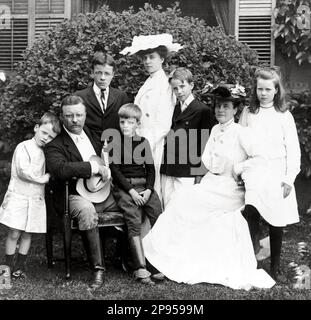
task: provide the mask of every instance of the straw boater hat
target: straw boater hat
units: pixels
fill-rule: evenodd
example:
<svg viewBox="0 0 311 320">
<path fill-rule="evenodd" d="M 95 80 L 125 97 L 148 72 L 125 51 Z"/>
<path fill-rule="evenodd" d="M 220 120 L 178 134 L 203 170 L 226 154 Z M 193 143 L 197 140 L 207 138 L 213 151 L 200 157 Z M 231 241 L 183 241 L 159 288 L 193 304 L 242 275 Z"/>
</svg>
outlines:
<svg viewBox="0 0 311 320">
<path fill-rule="evenodd" d="M 96 175 L 87 179 L 85 178 L 81 178 L 77 181 L 76 188 L 77 192 L 84 198 L 94 203 L 98 203 L 102 202 L 109 196 L 110 192 L 110 179 L 103 181 L 101 175 Z M 97 156 L 91 156 L 90 161 L 96 161 L 100 165 L 105 165 L 104 160 Z"/>
<path fill-rule="evenodd" d="M 158 34 L 156 35 L 146 35 L 134 36 L 131 46 L 124 48 L 120 53 L 120 54 L 125 55 L 129 54 L 130 55 L 143 51 L 151 49 L 155 49 L 159 47 L 159 46 L 163 46 L 166 47 L 169 53 L 174 52 L 178 52 L 182 47 L 181 45 L 177 43 L 173 43 L 173 39 L 172 35 L 168 34 Z"/>
</svg>

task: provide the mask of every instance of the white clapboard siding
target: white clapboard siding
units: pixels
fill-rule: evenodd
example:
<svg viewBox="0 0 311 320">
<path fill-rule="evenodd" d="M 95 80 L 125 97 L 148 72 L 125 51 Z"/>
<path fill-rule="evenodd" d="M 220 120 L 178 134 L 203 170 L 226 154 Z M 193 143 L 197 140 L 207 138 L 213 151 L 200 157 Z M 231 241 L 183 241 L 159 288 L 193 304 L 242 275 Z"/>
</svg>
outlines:
<svg viewBox="0 0 311 320">
<path fill-rule="evenodd" d="M 275 6 L 275 0 L 236 0 L 236 35 L 238 40 L 246 44 L 251 48 L 257 51 L 259 56 L 260 61 L 268 65 L 274 64 L 274 42 L 272 32 L 273 15 L 272 13 Z"/>
</svg>

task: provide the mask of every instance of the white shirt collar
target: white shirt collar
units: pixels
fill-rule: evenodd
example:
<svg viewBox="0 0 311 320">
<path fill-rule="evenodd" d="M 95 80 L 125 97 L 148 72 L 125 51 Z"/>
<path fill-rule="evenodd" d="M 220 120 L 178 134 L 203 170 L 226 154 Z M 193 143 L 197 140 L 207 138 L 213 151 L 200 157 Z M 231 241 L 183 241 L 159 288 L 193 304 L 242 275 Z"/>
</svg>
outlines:
<svg viewBox="0 0 311 320">
<path fill-rule="evenodd" d="M 153 78 L 161 77 L 163 73 L 165 74 L 164 70 L 161 68 L 159 70 L 149 75 L 151 76 L 148 77 Z"/>
<path fill-rule="evenodd" d="M 221 124 L 219 122 L 219 128 L 223 131 L 230 127 L 232 123 L 233 125 L 234 121 L 234 118 L 231 119 L 225 123 Z"/>
<path fill-rule="evenodd" d="M 267 109 L 273 107 L 274 102 L 273 101 L 265 105 L 260 105 L 261 108 Z"/>
<path fill-rule="evenodd" d="M 185 110 L 190 104 L 194 99 L 194 97 L 192 93 L 191 93 L 185 101 L 181 104 L 182 110 Z"/>
<path fill-rule="evenodd" d="M 95 91 L 96 96 L 99 96 L 100 98 L 101 94 L 101 89 L 97 86 L 95 82 L 94 81 L 93 87 L 94 93 Z M 105 100 L 108 97 L 109 93 L 109 85 L 105 90 Z"/>
<path fill-rule="evenodd" d="M 63 127 L 68 134 L 75 143 L 77 143 L 82 140 L 84 140 L 87 136 L 84 131 L 83 129 L 82 132 L 78 135 L 79 134 L 75 134 L 71 132 L 63 125 Z"/>
</svg>

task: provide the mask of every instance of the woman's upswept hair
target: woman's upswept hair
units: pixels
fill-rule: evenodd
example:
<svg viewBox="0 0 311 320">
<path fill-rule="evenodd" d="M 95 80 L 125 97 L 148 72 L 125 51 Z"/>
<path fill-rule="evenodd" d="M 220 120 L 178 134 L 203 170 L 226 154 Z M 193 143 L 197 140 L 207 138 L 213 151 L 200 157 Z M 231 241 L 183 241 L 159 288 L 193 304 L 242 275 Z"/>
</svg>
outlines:
<svg viewBox="0 0 311 320">
<path fill-rule="evenodd" d="M 149 54 L 155 52 L 157 52 L 160 56 L 162 58 L 165 60 L 168 58 L 168 50 L 166 46 L 161 45 L 157 47 L 152 49 L 142 50 L 138 52 L 137 53 L 139 57 L 143 58 L 144 55 Z"/>
<path fill-rule="evenodd" d="M 254 80 L 251 98 L 250 101 L 250 105 L 249 109 L 251 113 L 257 113 L 260 107 L 260 103 L 257 94 L 257 83 L 258 79 L 271 80 L 273 81 L 274 85 L 277 90 L 277 92 L 274 97 L 273 101 L 275 109 L 280 112 L 284 112 L 288 110 L 288 106 L 286 102 L 285 95 L 285 91 L 282 83 L 280 74 L 279 74 L 277 69 L 273 67 L 267 67 L 261 68 L 256 70 Z"/>
</svg>

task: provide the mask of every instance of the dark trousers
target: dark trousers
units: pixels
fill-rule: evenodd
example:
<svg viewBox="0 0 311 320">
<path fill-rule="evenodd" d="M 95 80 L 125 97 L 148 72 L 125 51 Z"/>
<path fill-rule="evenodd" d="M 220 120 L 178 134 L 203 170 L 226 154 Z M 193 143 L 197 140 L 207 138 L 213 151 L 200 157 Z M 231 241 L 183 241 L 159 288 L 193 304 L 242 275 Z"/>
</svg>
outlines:
<svg viewBox="0 0 311 320">
<path fill-rule="evenodd" d="M 140 207 L 135 204 L 130 194 L 122 189 L 115 186 L 113 190 L 113 193 L 118 205 L 124 213 L 124 216 L 128 231 L 128 237 L 140 236 L 141 232 L 141 226 L 143 219 L 144 215 L 148 216 L 151 226 L 154 225 L 158 217 L 162 213 L 161 203 L 156 191 L 152 191 L 149 199 L 145 205 Z M 143 178 L 130 178 L 130 181 L 134 188 L 137 192 L 141 192 L 145 190 L 146 180 Z"/>
</svg>

